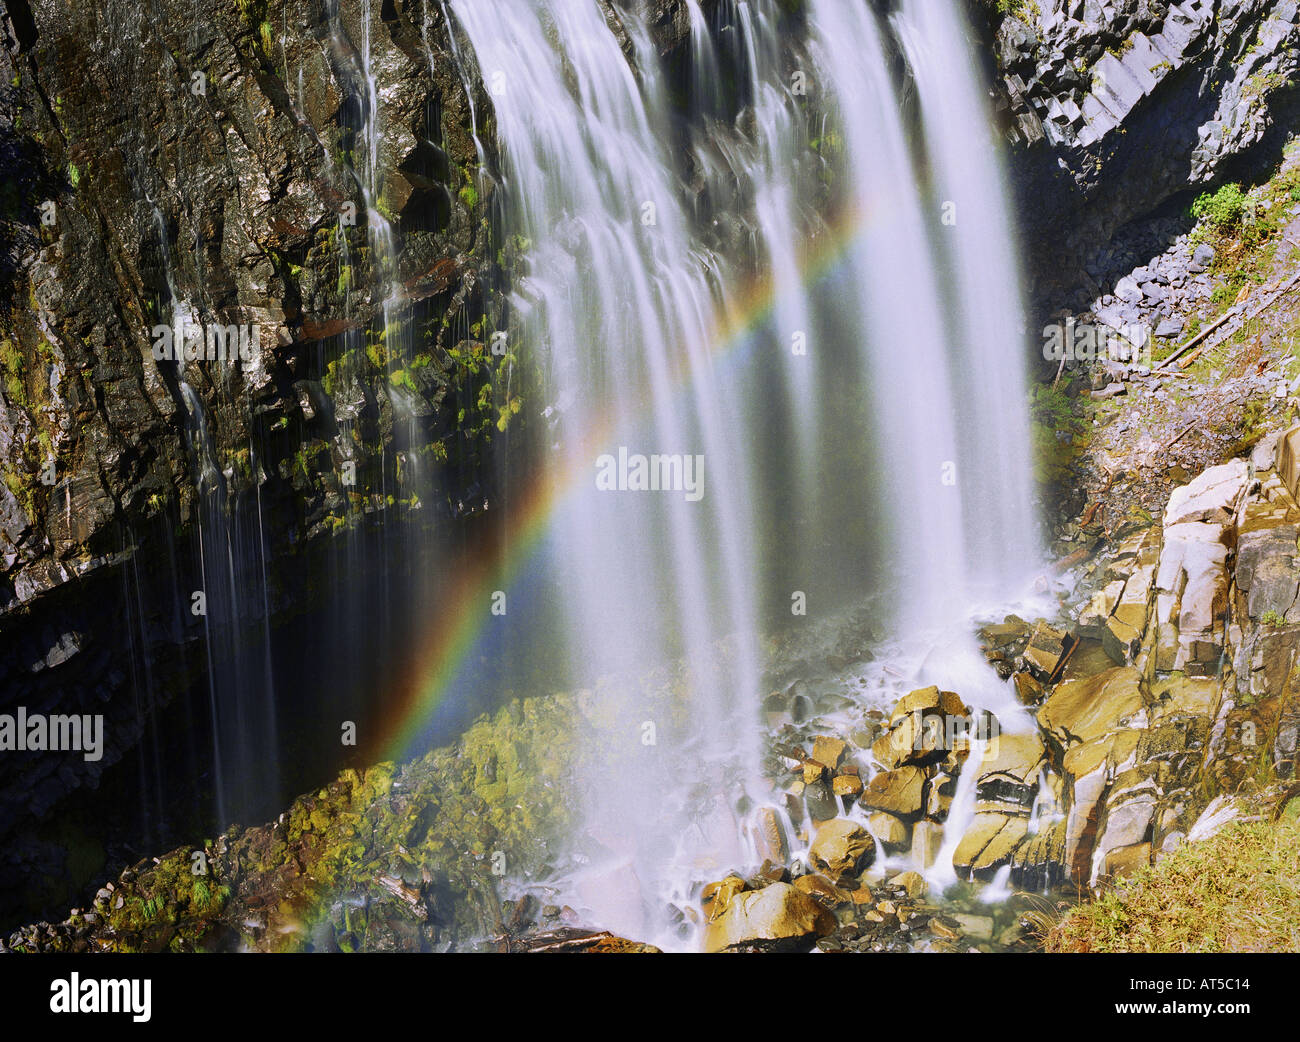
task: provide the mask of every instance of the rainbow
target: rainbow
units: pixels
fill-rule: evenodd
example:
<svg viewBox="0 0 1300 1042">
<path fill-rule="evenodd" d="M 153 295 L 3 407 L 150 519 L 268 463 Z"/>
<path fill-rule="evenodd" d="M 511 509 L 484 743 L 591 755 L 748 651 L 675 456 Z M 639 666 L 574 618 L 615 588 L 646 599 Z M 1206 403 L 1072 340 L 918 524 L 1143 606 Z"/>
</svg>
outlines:
<svg viewBox="0 0 1300 1042">
<path fill-rule="evenodd" d="M 366 749 L 365 763 L 386 760 L 402 762 L 423 751 L 416 746 L 461 675 L 465 662 L 473 660 L 493 618 L 488 608 L 494 590 L 509 590 L 532 560 L 561 505 L 591 476 L 590 463 L 614 431 L 616 417 L 604 416 L 583 439 L 592 452 L 576 452 L 566 466 L 542 472 L 515 504 L 499 536 L 489 545 L 477 547 L 462 558 L 423 641 L 399 676 L 398 690 Z M 740 357 L 742 347 L 753 344 L 752 333 L 771 315 L 777 300 L 777 287 L 769 276 L 752 279 L 743 292 L 730 301 L 709 340 L 713 357 Z M 805 245 L 798 262 L 805 286 L 820 282 L 842 262 L 879 210 L 876 206 L 866 210 L 849 210 Z M 686 388 L 690 372 L 683 366 L 675 376 L 677 390 Z"/>
</svg>

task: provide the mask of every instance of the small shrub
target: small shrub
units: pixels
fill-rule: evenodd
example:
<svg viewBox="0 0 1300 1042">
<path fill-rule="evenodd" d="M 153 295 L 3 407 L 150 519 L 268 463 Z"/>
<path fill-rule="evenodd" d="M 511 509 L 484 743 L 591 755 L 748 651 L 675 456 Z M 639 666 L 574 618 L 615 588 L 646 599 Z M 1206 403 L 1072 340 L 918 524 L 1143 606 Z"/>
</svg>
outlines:
<svg viewBox="0 0 1300 1042">
<path fill-rule="evenodd" d="M 1194 202 L 1191 209 L 1192 216 L 1199 221 L 1204 219 L 1218 231 L 1227 231 L 1238 226 L 1241 222 L 1245 207 L 1246 200 L 1239 184 L 1230 183 L 1222 186 L 1214 193 L 1202 193 Z"/>
</svg>

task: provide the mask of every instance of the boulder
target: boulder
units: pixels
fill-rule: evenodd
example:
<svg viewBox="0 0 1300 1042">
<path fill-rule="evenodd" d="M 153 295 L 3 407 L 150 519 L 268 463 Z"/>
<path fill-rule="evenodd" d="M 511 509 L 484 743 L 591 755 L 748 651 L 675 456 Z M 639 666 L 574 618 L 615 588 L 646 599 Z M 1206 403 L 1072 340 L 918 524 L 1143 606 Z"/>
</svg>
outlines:
<svg viewBox="0 0 1300 1042">
<path fill-rule="evenodd" d="M 850 891 L 842 889 L 824 876 L 816 874 L 807 874 L 794 879 L 793 884 L 797 889 L 819 901 L 824 907 L 833 908 L 849 903 L 851 899 Z"/>
<path fill-rule="evenodd" d="M 1206 522 L 1217 525 L 1226 525 L 1233 522 L 1237 501 L 1246 484 L 1249 468 L 1245 460 L 1235 459 L 1228 463 L 1206 469 L 1190 483 L 1174 490 L 1171 495 L 1162 521 L 1166 530 L 1173 526 L 1195 522 Z"/>
<path fill-rule="evenodd" d="M 1125 587 L 1125 580 L 1121 578 L 1113 581 L 1094 594 L 1077 619 L 1077 632 L 1082 637 L 1094 640 L 1101 640 L 1107 623 L 1119 602 Z"/>
<path fill-rule="evenodd" d="M 832 778 L 832 792 L 839 797 L 852 799 L 858 797 L 862 792 L 864 787 L 861 778 L 856 775 L 843 774 Z"/>
<path fill-rule="evenodd" d="M 1167 527 L 1156 580 L 1157 669 L 1161 671 L 1183 670 L 1204 675 L 1218 664 L 1224 641 L 1224 619 L 1227 608 L 1229 577 L 1226 565 L 1229 551 L 1235 540 L 1235 527 L 1192 521 Z"/>
<path fill-rule="evenodd" d="M 815 736 L 812 759 L 832 770 L 838 768 L 844 757 L 847 750 L 847 744 L 839 738 L 823 736 Z"/>
<path fill-rule="evenodd" d="M 902 888 L 911 900 L 916 901 L 922 900 L 928 892 L 928 885 L 924 877 L 915 871 L 906 871 L 888 879 L 891 885 Z"/>
<path fill-rule="evenodd" d="M 953 866 L 960 873 L 988 874 L 1001 865 L 1009 863 L 1016 850 L 1027 836 L 1029 823 L 1026 816 L 1001 813 L 977 813 L 953 854 Z"/>
<path fill-rule="evenodd" d="M 704 947 L 707 952 L 748 951 L 802 952 L 810 950 L 818 938 L 828 935 L 837 927 L 832 913 L 807 894 L 790 884 L 774 883 L 760 890 L 735 894 L 719 917 L 708 922 L 705 930 Z"/>
<path fill-rule="evenodd" d="M 1189 677 L 1179 674 L 1174 674 L 1164 681 L 1151 685 L 1156 711 L 1159 716 L 1188 715 L 1212 718 L 1217 713 L 1220 697 L 1220 685 L 1216 679 L 1209 677 Z"/>
<path fill-rule="evenodd" d="M 1038 733 L 1001 734 L 986 747 L 986 755 L 978 767 L 977 795 L 980 799 L 1012 802 L 1027 807 L 1032 805 L 1037 794 L 1040 776 L 1046 764 L 1046 749 Z"/>
<path fill-rule="evenodd" d="M 818 829 L 808 854 L 812 867 L 835 882 L 843 882 L 854 877 L 875 860 L 875 843 L 869 832 L 856 823 L 840 818 L 822 824 Z"/>
<path fill-rule="evenodd" d="M 720 881 L 706 885 L 701 892 L 701 904 L 709 921 L 723 914 L 733 898 L 747 889 L 747 882 L 739 876 L 731 875 Z"/>
<path fill-rule="evenodd" d="M 1063 820 L 1045 824 L 1038 832 L 1027 835 L 1025 840 L 1012 856 L 1013 874 L 1026 889 L 1039 890 L 1056 885 L 1065 877 L 1065 848 L 1066 824 Z"/>
<path fill-rule="evenodd" d="M 876 837 L 887 852 L 897 852 L 907 848 L 910 838 L 910 830 L 907 824 L 893 815 L 882 812 L 876 812 L 869 815 L 868 822 L 870 830 Z"/>
<path fill-rule="evenodd" d="M 1116 778 L 1107 794 L 1092 857 L 1091 885 L 1097 885 L 1105 871 L 1106 859 L 1111 851 L 1133 846 L 1146 842 L 1151 831 L 1160 794 L 1151 769 L 1147 767 L 1138 767 L 1125 772 Z"/>
<path fill-rule="evenodd" d="M 1032 634 L 1024 653 L 1025 660 L 1035 674 L 1045 679 L 1053 674 L 1062 657 L 1070 649 L 1067 641 L 1068 635 L 1064 631 L 1053 628 L 1045 622 L 1039 622 Z"/>
<path fill-rule="evenodd" d="M 911 692 L 897 703 L 891 715 L 888 728 L 873 745 L 872 752 L 877 762 L 888 770 L 907 765 L 923 766 L 948 759 L 951 754 L 962 755 L 970 744 L 965 736 L 969 728 L 970 710 L 955 693 L 940 691 L 936 686 Z"/>
<path fill-rule="evenodd" d="M 1290 523 L 1244 530 L 1239 538 L 1234 576 L 1238 588 L 1245 595 L 1247 614 L 1257 622 L 1268 612 L 1288 623 L 1300 622 L 1300 568 L 1297 564 L 1297 546 L 1300 539 L 1300 525 Z"/>
<path fill-rule="evenodd" d="M 1113 849 L 1107 853 L 1100 868 L 1099 877 L 1109 880 L 1127 878 L 1152 862 L 1152 845 L 1149 841 L 1129 846 Z"/>
<path fill-rule="evenodd" d="M 926 776 L 923 770 L 914 766 L 905 766 L 894 770 L 882 772 L 873 777 L 860 798 L 861 805 L 903 817 L 920 815 L 925 805 L 925 794 Z"/>
<path fill-rule="evenodd" d="M 818 822 L 830 820 L 839 816 L 841 809 L 839 800 L 833 792 L 830 784 L 823 778 L 814 784 L 806 786 L 803 792 L 804 799 L 808 814 L 814 822 Z"/>
</svg>

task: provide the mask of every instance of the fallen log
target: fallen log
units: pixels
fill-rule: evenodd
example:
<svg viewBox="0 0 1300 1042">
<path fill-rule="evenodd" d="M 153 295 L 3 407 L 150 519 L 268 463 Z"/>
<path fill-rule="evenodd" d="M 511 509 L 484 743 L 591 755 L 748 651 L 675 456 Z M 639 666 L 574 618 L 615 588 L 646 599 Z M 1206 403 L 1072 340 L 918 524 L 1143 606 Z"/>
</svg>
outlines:
<svg viewBox="0 0 1300 1042">
<path fill-rule="evenodd" d="M 1153 372 L 1158 371 L 1200 341 L 1200 346 L 1191 354 L 1178 363 L 1180 369 L 1187 369 L 1205 349 L 1212 345 L 1204 339 L 1218 329 L 1232 317 L 1239 321 L 1215 340 L 1215 345 L 1238 326 L 1257 317 L 1279 299 L 1300 280 L 1300 270 L 1295 275 L 1252 309 L 1247 309 L 1241 305 L 1235 305 L 1216 321 L 1154 368 Z"/>
</svg>

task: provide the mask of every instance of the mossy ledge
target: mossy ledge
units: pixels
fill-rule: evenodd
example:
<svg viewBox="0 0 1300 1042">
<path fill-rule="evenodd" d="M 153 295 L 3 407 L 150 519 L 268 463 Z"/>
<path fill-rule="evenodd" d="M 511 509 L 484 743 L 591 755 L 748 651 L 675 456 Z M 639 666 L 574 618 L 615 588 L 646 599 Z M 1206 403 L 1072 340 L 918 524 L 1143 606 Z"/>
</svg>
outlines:
<svg viewBox="0 0 1300 1042">
<path fill-rule="evenodd" d="M 568 695 L 522 699 L 478 720 L 455 745 L 434 750 L 400 767 L 386 761 L 362 770 L 345 769 L 333 782 L 296 800 L 276 821 L 251 828 L 233 826 L 218 837 L 139 862 L 97 892 L 89 910 L 74 909 L 64 923 L 24 926 L 0 946 L 18 952 L 263 951 L 427 951 L 497 947 L 511 931 L 511 904 L 500 900 L 501 865 L 511 877 L 536 877 L 554 864 L 554 838 L 570 828 L 571 804 L 564 783 L 581 742 L 589 739 L 587 724 Z"/>
</svg>

